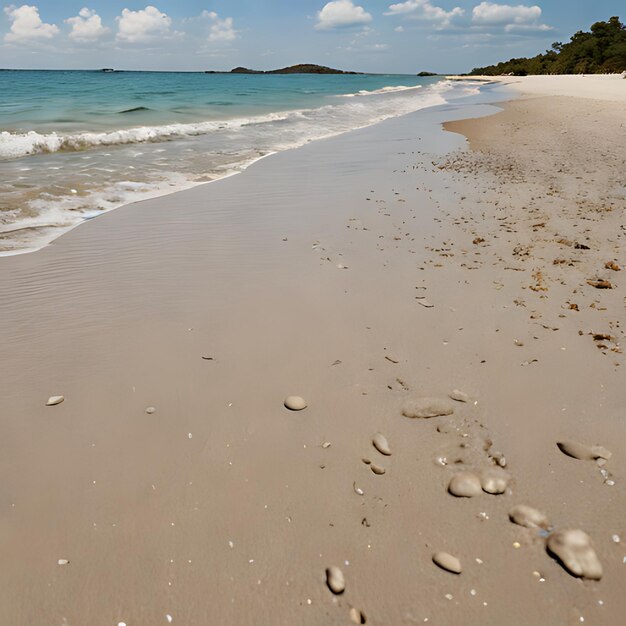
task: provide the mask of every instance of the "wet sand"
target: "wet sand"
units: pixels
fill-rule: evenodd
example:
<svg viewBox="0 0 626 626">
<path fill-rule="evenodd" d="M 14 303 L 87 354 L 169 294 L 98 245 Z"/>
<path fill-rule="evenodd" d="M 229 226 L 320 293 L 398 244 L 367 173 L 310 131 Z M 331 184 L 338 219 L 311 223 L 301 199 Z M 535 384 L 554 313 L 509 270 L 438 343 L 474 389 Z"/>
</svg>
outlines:
<svg viewBox="0 0 626 626">
<path fill-rule="evenodd" d="M 498 115 L 439 127 L 443 121 L 494 113 L 495 108 L 481 105 L 425 111 L 264 159 L 238 177 L 120 209 L 79 227 L 37 253 L 0 259 L 2 435 L 0 521 L 4 563 L 0 577 L 0 622 L 23 625 L 285 624 L 538 624 L 618 624 L 624 611 L 626 405 L 623 366 L 624 291 L 624 200 L 621 169 L 624 161 L 623 106 L 564 97 L 510 101 Z M 572 577 L 546 550 L 547 529 L 513 525 L 508 516 L 516 505 L 528 505 L 546 514 L 550 530 L 580 529 L 589 535 L 603 569 L 601 581 Z M 563 453 L 556 443 L 573 441 L 610 450 L 611 459 L 578 460 Z M 459 471 L 475 475 L 480 494 L 455 498 L 450 481 Z M 304 398 L 307 408 L 291 412 L 282 403 L 293 395 Z M 49 396 L 62 396 L 64 402 L 46 407 Z"/>
</svg>

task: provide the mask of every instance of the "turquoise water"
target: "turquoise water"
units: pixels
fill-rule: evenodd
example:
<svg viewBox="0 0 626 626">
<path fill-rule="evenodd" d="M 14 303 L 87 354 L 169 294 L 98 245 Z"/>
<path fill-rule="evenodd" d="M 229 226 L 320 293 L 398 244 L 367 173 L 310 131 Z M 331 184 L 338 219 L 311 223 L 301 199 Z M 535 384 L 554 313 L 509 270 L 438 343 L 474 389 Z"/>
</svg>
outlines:
<svg viewBox="0 0 626 626">
<path fill-rule="evenodd" d="M 242 171 L 251 163 L 267 154 L 376 123 L 385 119 L 437 105 L 476 91 L 475 87 L 432 78 L 390 75 L 235 75 L 192 73 L 41 71 L 0 71 L 0 254 L 23 252 L 38 248 L 84 220 L 137 199 L 159 195 Z"/>
<path fill-rule="evenodd" d="M 129 127 L 133 125 L 183 123 L 267 114 L 272 112 L 321 106 L 337 95 L 377 90 L 392 85 L 416 86 L 436 83 L 438 78 L 420 78 L 412 76 L 372 75 L 258 75 L 146 72 L 13 71 L 0 73 L 0 130 L 29 130 L 67 132 Z M 122 112 L 142 108 L 131 113 Z"/>
</svg>

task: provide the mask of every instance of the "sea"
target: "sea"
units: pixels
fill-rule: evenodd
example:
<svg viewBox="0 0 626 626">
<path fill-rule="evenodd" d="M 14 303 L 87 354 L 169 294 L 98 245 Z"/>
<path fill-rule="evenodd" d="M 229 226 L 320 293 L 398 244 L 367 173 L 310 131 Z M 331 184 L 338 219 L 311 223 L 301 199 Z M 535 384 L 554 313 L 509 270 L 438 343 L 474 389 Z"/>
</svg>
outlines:
<svg viewBox="0 0 626 626">
<path fill-rule="evenodd" d="M 0 71 L 0 256 L 35 251 L 86 220 L 131 202 L 169 193 L 239 173 L 259 159 L 276 152 L 289 149 L 463 97 L 476 94 L 476 85 L 433 77 L 398 75 L 266 75 L 148 72 L 54 71 Z"/>
</svg>

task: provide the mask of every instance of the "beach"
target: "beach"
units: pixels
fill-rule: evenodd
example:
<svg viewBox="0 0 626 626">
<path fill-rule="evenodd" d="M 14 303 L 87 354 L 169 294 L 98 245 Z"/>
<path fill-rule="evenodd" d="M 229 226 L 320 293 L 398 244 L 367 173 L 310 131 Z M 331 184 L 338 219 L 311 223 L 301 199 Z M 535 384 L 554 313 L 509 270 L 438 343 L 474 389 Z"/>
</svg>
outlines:
<svg viewBox="0 0 626 626">
<path fill-rule="evenodd" d="M 0 623 L 25 625 L 282 624 L 619 624 L 626 608 L 623 586 L 626 557 L 624 329 L 625 197 L 623 185 L 625 80 L 602 96 L 602 79 L 571 77 L 568 83 L 511 79 L 499 96 L 427 108 L 261 159 L 236 176 L 129 205 L 85 222 L 36 252 L 0 258 L 2 437 L 0 518 L 4 563 L 0 577 Z M 572 576 L 545 545 L 566 528 L 587 532 L 602 568 L 601 578 Z M 527 528 L 509 518 L 519 504 L 544 513 L 546 522 Z M 472 497 L 454 497 L 451 482 L 460 472 L 468 477 Z M 460 573 L 450 573 L 432 561 L 440 551 L 457 558 Z M 307 408 L 293 412 L 283 405 L 287 396 L 302 396 Z M 328 568 L 340 568 L 345 589 L 328 582 Z M 562 448 L 589 453 L 582 459 L 563 453 Z"/>
</svg>

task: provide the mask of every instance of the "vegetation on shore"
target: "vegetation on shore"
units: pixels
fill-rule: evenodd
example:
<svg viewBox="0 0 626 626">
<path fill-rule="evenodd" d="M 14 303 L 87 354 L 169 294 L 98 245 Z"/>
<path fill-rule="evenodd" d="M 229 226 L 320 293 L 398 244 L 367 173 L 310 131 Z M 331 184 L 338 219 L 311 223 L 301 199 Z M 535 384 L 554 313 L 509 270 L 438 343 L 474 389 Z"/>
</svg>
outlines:
<svg viewBox="0 0 626 626">
<path fill-rule="evenodd" d="M 493 65 L 472 70 L 471 75 L 508 75 L 567 74 L 618 73 L 626 71 L 626 26 L 620 22 L 619 17 L 612 17 L 606 22 L 593 23 L 589 32 L 579 31 L 573 35 L 568 43 L 555 42 L 550 50 L 531 58 L 516 58 Z"/>
<path fill-rule="evenodd" d="M 301 64 L 268 71 L 255 70 L 242 67 L 235 68 L 229 72 L 216 72 L 208 71 L 205 73 L 223 73 L 246 74 L 358 74 L 355 72 L 345 71 L 323 66 L 312 64 Z"/>
</svg>

